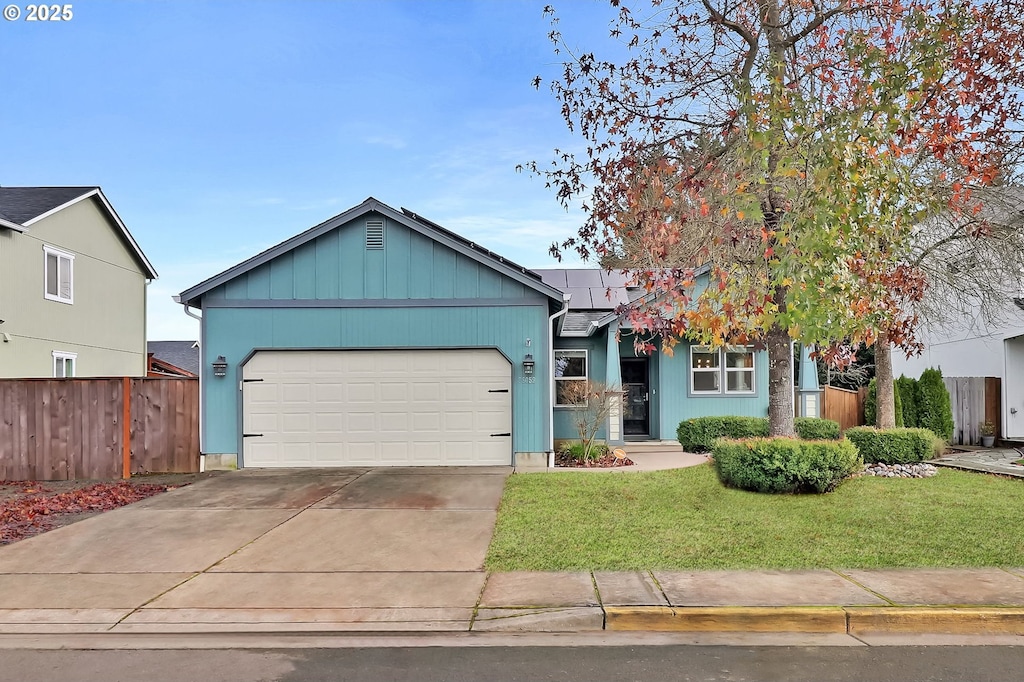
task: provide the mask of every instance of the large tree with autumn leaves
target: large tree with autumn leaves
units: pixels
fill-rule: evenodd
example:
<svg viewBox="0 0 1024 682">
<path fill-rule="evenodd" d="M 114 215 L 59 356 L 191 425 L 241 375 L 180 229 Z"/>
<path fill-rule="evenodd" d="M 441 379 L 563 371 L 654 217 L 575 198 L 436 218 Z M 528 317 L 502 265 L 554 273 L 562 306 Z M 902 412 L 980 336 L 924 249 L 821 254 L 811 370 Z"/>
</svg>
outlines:
<svg viewBox="0 0 1024 682">
<path fill-rule="evenodd" d="M 633 7 L 611 0 L 613 56 L 571 49 L 553 8 L 551 38 L 564 69 L 550 84 L 569 129 L 586 142 L 580 154 L 558 149 L 551 165 L 532 164 L 566 205 L 582 203 L 588 217 L 578 234 L 552 247 L 556 255 L 570 249 L 589 259 L 614 258 L 654 295 L 623 310 L 647 351 L 657 343 L 668 353 L 683 337 L 707 344 L 750 343 L 766 347 L 769 360 L 769 422 L 772 435 L 793 434 L 792 340 L 814 344 L 828 361 L 842 362 L 844 348 L 864 340 L 913 348 L 914 309 L 927 283 L 907 255 L 915 224 L 940 211 L 973 212 L 972 189 L 996 179 L 1019 112 L 1020 62 L 1024 0 L 650 0 Z M 880 411 L 893 396 L 879 393 Z"/>
</svg>

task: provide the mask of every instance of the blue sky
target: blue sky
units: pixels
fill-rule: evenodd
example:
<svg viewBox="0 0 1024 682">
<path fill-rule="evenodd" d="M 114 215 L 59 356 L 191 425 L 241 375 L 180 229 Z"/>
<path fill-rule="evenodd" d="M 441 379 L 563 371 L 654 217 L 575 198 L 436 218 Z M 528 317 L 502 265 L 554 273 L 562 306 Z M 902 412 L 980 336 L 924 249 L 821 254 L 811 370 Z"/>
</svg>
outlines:
<svg viewBox="0 0 1024 682">
<path fill-rule="evenodd" d="M 170 296 L 373 195 L 393 207 L 405 206 L 529 268 L 558 266 L 546 252 L 551 242 L 576 232 L 582 214 L 563 211 L 541 179 L 514 170 L 518 163 L 550 160 L 553 148 L 577 148 L 546 85 L 535 91 L 531 78 L 556 74 L 559 66 L 547 38 L 549 23 L 541 11 L 548 0 L 325 1 L 73 2 L 74 19 L 61 23 L 0 22 L 0 185 L 100 185 L 161 275 L 149 288 L 148 336 L 151 340 L 197 338 L 198 326 Z M 603 41 L 611 15 L 605 2 L 573 0 L 558 4 L 564 33 Z"/>
</svg>

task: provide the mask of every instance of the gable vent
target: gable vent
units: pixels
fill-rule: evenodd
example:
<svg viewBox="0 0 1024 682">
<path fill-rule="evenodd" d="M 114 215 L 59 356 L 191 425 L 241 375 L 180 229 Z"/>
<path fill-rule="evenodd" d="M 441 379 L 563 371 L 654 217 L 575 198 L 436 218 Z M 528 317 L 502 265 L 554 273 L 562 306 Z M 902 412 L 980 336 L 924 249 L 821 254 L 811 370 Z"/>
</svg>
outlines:
<svg viewBox="0 0 1024 682">
<path fill-rule="evenodd" d="M 384 223 L 382 220 L 366 221 L 366 249 L 371 250 L 378 250 L 384 248 Z"/>
</svg>

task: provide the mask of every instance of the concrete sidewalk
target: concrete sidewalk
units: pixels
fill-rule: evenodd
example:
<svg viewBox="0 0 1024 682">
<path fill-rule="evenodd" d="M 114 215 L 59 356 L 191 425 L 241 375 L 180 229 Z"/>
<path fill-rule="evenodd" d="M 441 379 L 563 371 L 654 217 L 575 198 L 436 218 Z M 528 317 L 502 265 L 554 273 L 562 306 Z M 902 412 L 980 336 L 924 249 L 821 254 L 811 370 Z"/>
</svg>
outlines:
<svg viewBox="0 0 1024 682">
<path fill-rule="evenodd" d="M 938 634 L 1024 637 L 1024 569 L 974 569 L 759 571 L 527 572 L 497 573 L 454 571 L 383 573 L 357 572 L 274 572 L 246 575 L 216 572 L 127 574 L 119 576 L 82 574 L 29 576 L 29 581 L 6 575 L 0 597 L 8 608 L 0 609 L 0 635 L 61 634 L 165 635 L 215 633 L 510 633 L 627 631 L 693 633 L 792 633 L 854 636 L 862 639 L 876 636 Z"/>
</svg>

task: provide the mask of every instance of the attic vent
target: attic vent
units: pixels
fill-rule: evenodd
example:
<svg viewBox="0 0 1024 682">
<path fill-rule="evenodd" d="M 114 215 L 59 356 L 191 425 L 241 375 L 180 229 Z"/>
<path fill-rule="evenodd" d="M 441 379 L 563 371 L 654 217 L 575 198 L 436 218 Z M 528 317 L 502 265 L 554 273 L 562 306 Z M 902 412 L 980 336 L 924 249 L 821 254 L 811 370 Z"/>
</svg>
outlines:
<svg viewBox="0 0 1024 682">
<path fill-rule="evenodd" d="M 366 221 L 366 249 L 380 250 L 384 248 L 384 222 L 380 220 Z"/>
</svg>

